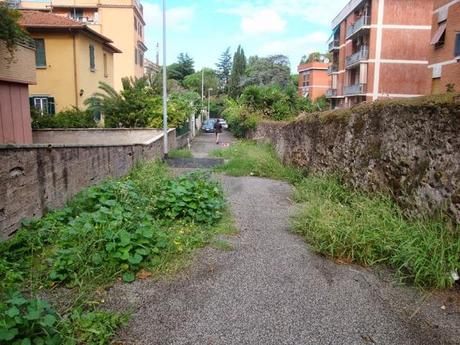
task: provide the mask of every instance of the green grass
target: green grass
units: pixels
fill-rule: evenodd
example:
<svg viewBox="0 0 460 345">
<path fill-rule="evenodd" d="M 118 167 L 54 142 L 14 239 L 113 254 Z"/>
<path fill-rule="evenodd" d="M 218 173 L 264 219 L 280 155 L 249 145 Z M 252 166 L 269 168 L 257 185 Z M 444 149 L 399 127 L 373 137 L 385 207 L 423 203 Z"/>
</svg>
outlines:
<svg viewBox="0 0 460 345">
<path fill-rule="evenodd" d="M 447 288 L 452 286 L 451 272 L 460 270 L 459 256 L 460 252 L 460 227 L 446 220 L 436 219 L 409 219 L 404 216 L 401 210 L 387 194 L 367 194 L 345 187 L 336 177 L 309 177 L 296 185 L 294 200 L 302 204 L 301 209 L 294 218 L 294 230 L 302 235 L 314 250 L 329 257 L 370 266 L 378 264 L 385 264 L 395 269 L 398 275 L 405 280 L 423 288 Z"/>
<path fill-rule="evenodd" d="M 285 180 L 291 182 L 295 182 L 302 178 L 302 172 L 298 169 L 284 165 L 277 157 L 275 152 L 271 145 L 267 144 L 262 144 L 250 141 L 240 141 L 227 148 L 213 151 L 212 156 L 224 158 L 228 160 L 224 165 L 216 168 L 216 171 L 225 173 L 232 176 L 254 176 L 263 177 L 280 180 Z"/>
<path fill-rule="evenodd" d="M 172 158 L 193 158 L 192 152 L 188 149 L 174 149 L 176 150 L 171 150 L 168 154 L 169 157 Z"/>
<path fill-rule="evenodd" d="M 31 342 L 52 341 L 65 344 L 108 344 L 117 327 L 126 321 L 126 316 L 100 311 L 97 306 L 97 292 L 121 280 L 128 282 L 135 280 L 139 272 L 150 272 L 158 276 L 167 275 L 186 266 L 194 249 L 213 243 L 214 235 L 234 231 L 232 218 L 226 207 L 221 187 L 206 174 L 197 172 L 174 178 L 164 165 L 158 162 L 138 164 L 127 177 L 117 180 L 110 180 L 81 192 L 63 208 L 52 211 L 39 220 L 28 221 L 13 239 L 0 244 L 0 343 L 12 344 L 30 337 Z M 46 301 L 41 302 L 39 296 L 50 296 L 53 303 L 49 308 Z"/>
<path fill-rule="evenodd" d="M 283 165 L 277 158 L 272 146 L 246 141 L 241 141 L 227 149 L 215 151 L 213 155 L 228 159 L 228 162 L 216 170 L 234 176 L 259 176 L 288 181 L 294 185 L 294 199 L 299 205 L 299 210 L 293 220 L 293 226 L 296 232 L 303 236 L 315 251 L 329 257 L 347 262 L 352 262 L 368 266 L 383 264 L 393 268 L 402 279 L 423 288 L 447 288 L 453 285 L 451 271 L 460 271 L 460 227 L 447 219 L 409 219 L 388 194 L 369 194 L 346 187 L 338 178 L 329 176 L 305 176 L 297 169 Z"/>
</svg>

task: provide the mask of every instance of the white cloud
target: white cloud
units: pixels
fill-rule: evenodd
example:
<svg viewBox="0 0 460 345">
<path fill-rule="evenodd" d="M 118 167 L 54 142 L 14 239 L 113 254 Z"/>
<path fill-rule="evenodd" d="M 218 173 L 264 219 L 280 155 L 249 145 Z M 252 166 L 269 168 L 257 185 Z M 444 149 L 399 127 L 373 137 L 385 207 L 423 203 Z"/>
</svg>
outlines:
<svg viewBox="0 0 460 345">
<path fill-rule="evenodd" d="M 177 7 L 168 9 L 167 8 L 166 17 L 168 28 L 173 30 L 184 31 L 188 29 L 195 15 L 195 9 L 192 7 Z M 149 27 L 150 26 L 161 27 L 162 23 L 162 9 L 158 4 L 144 3 L 144 19 Z"/>
<path fill-rule="evenodd" d="M 286 28 L 286 23 L 279 15 L 276 11 L 269 9 L 264 9 L 248 16 L 244 16 L 241 21 L 241 28 L 244 33 L 251 34 L 274 33 L 282 32 Z"/>
</svg>

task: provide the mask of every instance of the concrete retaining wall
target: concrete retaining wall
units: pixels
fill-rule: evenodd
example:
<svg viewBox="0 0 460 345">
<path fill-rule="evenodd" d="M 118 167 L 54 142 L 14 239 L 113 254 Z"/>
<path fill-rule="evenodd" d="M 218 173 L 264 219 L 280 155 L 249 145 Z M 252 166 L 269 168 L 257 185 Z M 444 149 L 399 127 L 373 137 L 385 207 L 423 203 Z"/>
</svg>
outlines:
<svg viewBox="0 0 460 345">
<path fill-rule="evenodd" d="M 63 206 L 69 199 L 84 188 L 98 183 L 109 177 L 119 177 L 125 175 L 137 160 L 149 160 L 162 157 L 163 141 L 163 135 L 156 135 L 147 143 L 140 144 L 131 142 L 122 145 L 106 144 L 91 145 L 71 144 L 0 145 L 0 238 L 4 239 L 12 235 L 19 227 L 23 219 L 42 216 L 47 210 Z M 176 137 L 175 130 L 171 130 L 168 134 L 170 148 L 176 148 Z"/>
</svg>

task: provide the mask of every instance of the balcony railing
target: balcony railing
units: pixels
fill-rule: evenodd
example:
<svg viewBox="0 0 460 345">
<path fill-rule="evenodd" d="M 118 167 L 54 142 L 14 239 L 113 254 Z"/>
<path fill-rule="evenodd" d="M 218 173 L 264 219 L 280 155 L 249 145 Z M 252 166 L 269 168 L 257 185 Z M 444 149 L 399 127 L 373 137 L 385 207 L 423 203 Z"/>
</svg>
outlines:
<svg viewBox="0 0 460 345">
<path fill-rule="evenodd" d="M 369 57 L 369 51 L 367 47 L 363 48 L 361 48 L 360 51 L 357 52 L 350 56 L 346 57 L 346 67 L 350 67 L 360 62 L 361 61 L 367 60 Z"/>
<path fill-rule="evenodd" d="M 329 43 L 329 52 L 331 52 L 331 51 L 339 49 L 340 45 L 340 44 L 339 40 L 333 40 L 333 41 Z"/>
<path fill-rule="evenodd" d="M 365 84 L 353 84 L 355 85 L 351 85 L 345 86 L 344 90 L 344 94 L 348 96 L 351 95 L 359 95 L 366 94 L 367 90 L 367 85 Z"/>
<path fill-rule="evenodd" d="M 94 17 L 80 16 L 75 16 L 77 17 L 72 16 L 68 16 L 68 18 L 72 19 L 79 22 L 86 24 L 98 24 L 98 19 Z"/>
<path fill-rule="evenodd" d="M 362 16 L 362 17 L 358 19 L 355 23 L 349 26 L 347 30 L 347 38 L 349 38 L 360 30 L 365 26 L 371 25 L 370 24 L 370 16 Z"/>
<path fill-rule="evenodd" d="M 337 89 L 330 88 L 332 89 L 328 89 L 326 92 L 326 96 L 327 98 L 336 97 L 337 95 Z"/>
<path fill-rule="evenodd" d="M 328 68 L 328 74 L 330 74 L 338 72 L 338 66 L 336 65 L 330 65 Z"/>
</svg>

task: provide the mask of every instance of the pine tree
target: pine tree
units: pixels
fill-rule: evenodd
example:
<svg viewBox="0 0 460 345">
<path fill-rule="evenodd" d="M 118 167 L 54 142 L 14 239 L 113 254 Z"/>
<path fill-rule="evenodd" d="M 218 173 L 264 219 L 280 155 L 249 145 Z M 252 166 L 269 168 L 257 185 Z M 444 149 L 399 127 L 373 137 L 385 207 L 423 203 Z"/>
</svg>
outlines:
<svg viewBox="0 0 460 345">
<path fill-rule="evenodd" d="M 217 68 L 217 73 L 220 81 L 221 87 L 221 89 L 225 92 L 229 91 L 228 90 L 228 85 L 232 68 L 232 58 L 230 52 L 230 47 L 228 47 L 221 55 L 221 56 L 218 63 L 216 64 Z"/>
<path fill-rule="evenodd" d="M 233 62 L 232 71 L 230 76 L 229 85 L 229 95 L 234 98 L 236 98 L 241 94 L 242 88 L 241 84 L 242 84 L 246 69 L 246 58 L 243 50 L 240 45 L 234 55 Z"/>
</svg>

